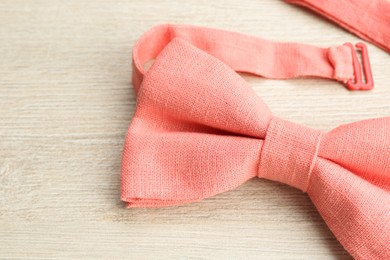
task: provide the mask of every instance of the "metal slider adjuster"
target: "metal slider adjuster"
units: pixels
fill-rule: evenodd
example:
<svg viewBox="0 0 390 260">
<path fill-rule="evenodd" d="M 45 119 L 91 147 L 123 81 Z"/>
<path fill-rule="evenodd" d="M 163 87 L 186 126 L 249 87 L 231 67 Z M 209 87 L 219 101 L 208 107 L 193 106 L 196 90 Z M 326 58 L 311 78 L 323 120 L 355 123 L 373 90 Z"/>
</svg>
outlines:
<svg viewBox="0 0 390 260">
<path fill-rule="evenodd" d="M 346 84 L 349 90 L 369 90 L 373 89 L 374 85 L 371 68 L 366 45 L 364 43 L 360 42 L 355 45 L 356 49 L 360 49 L 362 58 L 362 62 L 363 68 L 361 66 L 355 49 L 353 45 L 348 42 L 343 45 L 350 47 L 352 51 L 354 74 L 355 77 L 354 80 L 348 80 Z M 364 73 L 365 81 L 363 81 L 362 72 Z"/>
</svg>

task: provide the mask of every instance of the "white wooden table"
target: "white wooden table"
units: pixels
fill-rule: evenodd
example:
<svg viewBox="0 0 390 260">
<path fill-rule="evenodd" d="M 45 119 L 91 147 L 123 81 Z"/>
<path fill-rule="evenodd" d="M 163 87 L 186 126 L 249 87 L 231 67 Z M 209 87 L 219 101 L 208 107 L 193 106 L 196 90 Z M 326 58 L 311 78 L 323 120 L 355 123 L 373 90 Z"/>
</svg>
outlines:
<svg viewBox="0 0 390 260">
<path fill-rule="evenodd" d="M 151 26 L 161 23 L 184 23 L 227 29 L 280 41 L 297 41 L 326 47 L 361 40 L 337 26 L 306 10 L 276 0 L 210 1 L 191 0 L 185 1 L 162 0 L 78 1 L 43 0 L 37 1 L 5 0 L 0 2 L 0 258 L 133 259 L 347 259 L 351 258 L 328 229 L 307 195 L 287 186 L 256 178 L 236 189 L 196 203 L 175 207 L 156 209 L 126 209 L 119 197 L 120 162 L 124 136 L 135 109 L 135 98 L 131 82 L 131 50 L 138 37 Z M 376 88 L 369 92 L 349 92 L 338 82 L 316 79 L 300 79 L 280 81 L 243 76 L 278 116 L 324 130 L 329 130 L 341 124 L 363 119 L 390 115 L 390 55 L 368 43 Z"/>
</svg>

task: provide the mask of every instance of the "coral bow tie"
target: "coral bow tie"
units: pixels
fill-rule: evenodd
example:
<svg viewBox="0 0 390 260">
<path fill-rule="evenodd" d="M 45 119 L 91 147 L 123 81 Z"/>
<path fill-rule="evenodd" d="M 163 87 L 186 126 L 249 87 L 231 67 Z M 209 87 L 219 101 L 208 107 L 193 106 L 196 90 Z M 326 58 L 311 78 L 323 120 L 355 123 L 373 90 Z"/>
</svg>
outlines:
<svg viewBox="0 0 390 260">
<path fill-rule="evenodd" d="M 137 108 L 126 137 L 123 155 L 121 179 L 121 197 L 129 207 L 159 207 L 196 201 L 234 188 L 251 178 L 258 177 L 278 181 L 295 187 L 307 193 L 332 231 L 344 247 L 355 257 L 361 259 L 390 259 L 390 117 L 367 120 L 341 126 L 327 133 L 287 121 L 274 116 L 266 105 L 234 70 L 275 78 L 286 78 L 298 76 L 318 76 L 347 82 L 353 86 L 358 74 L 354 69 L 355 52 L 350 44 L 326 49 L 308 45 L 288 43 L 277 43 L 230 32 L 190 26 L 164 25 L 152 29 L 139 40 L 134 49 L 133 58 L 134 65 L 133 80 L 137 96 Z M 156 58 L 153 64 L 146 73 L 142 65 L 151 58 Z"/>
</svg>

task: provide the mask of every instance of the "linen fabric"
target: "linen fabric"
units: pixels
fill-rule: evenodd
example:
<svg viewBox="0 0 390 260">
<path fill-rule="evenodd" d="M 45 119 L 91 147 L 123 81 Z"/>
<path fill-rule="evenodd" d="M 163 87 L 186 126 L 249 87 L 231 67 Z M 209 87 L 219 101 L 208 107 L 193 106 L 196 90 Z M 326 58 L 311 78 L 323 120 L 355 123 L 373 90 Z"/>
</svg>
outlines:
<svg viewBox="0 0 390 260">
<path fill-rule="evenodd" d="M 390 0 L 325 0 L 284 0 L 287 2 L 303 6 L 308 8 L 331 20 L 349 31 L 366 40 L 369 41 L 388 52 L 390 52 Z"/>
<path fill-rule="evenodd" d="M 174 205 L 196 201 L 234 188 L 254 177 L 266 178 L 288 184 L 307 193 L 333 233 L 350 254 L 357 259 L 390 259 L 390 117 L 366 120 L 340 126 L 329 132 L 320 131 L 281 119 L 273 115 L 267 106 L 235 71 L 245 72 L 272 78 L 288 78 L 300 76 L 317 76 L 344 81 L 353 78 L 351 51 L 347 46 L 324 48 L 294 43 L 278 43 L 226 31 L 191 26 L 161 25 L 145 33 L 136 44 L 133 51 L 133 81 L 137 96 L 136 111 L 128 130 L 124 146 L 121 174 L 121 197 L 128 207 L 157 207 Z M 150 59 L 156 59 L 147 72 L 142 65 Z"/>
</svg>

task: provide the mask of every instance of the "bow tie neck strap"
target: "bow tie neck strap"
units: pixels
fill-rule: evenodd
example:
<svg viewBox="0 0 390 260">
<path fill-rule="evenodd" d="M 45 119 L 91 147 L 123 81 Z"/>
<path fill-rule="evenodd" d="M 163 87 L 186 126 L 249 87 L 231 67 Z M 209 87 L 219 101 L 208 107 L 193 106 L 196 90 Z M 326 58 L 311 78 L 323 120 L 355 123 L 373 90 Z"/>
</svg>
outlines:
<svg viewBox="0 0 390 260">
<path fill-rule="evenodd" d="M 346 82 L 353 80 L 358 79 L 359 74 L 356 73 L 356 54 L 351 45 L 342 45 L 337 47 L 323 48 L 305 44 L 297 43 L 288 43 L 274 42 L 259 38 L 222 30 L 194 26 L 182 25 L 173 25 L 167 24 L 154 27 L 144 34 L 136 44 L 133 50 L 133 82 L 135 90 L 138 91 L 145 74 L 144 64 L 150 60 L 155 59 L 162 50 L 175 38 L 179 38 L 217 58 L 236 71 L 243 72 L 274 79 L 284 79 L 307 76 L 311 76 L 339 80 L 337 81 Z"/>
<path fill-rule="evenodd" d="M 285 1 L 307 7 L 329 19 L 362 38 L 373 43 L 388 52 L 390 52 L 390 1 L 386 0 L 335 0 L 285 0 Z"/>
</svg>

